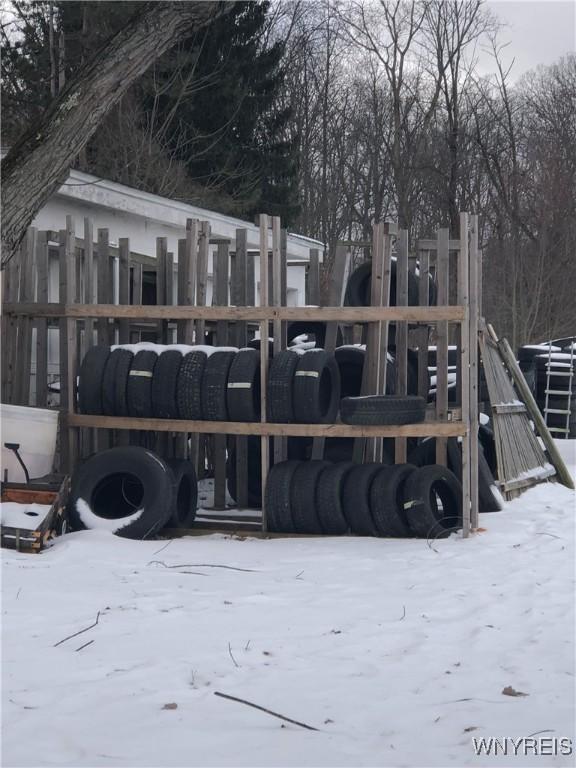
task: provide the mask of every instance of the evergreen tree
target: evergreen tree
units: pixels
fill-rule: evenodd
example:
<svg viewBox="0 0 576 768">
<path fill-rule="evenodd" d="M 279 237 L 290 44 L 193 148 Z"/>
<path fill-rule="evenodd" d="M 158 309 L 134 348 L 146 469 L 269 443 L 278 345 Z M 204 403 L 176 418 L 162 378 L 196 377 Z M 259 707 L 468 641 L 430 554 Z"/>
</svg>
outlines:
<svg viewBox="0 0 576 768">
<path fill-rule="evenodd" d="M 282 81 L 283 44 L 267 45 L 265 34 L 270 1 L 242 3 L 214 25 L 181 43 L 162 57 L 130 91 L 96 135 L 76 164 L 79 168 L 114 180 L 247 216 L 260 211 L 282 216 L 287 224 L 296 216 L 296 146 L 283 140 L 290 110 L 275 111 L 274 100 Z M 9 141 L 41 115 L 65 79 L 70 77 L 117 29 L 150 4 L 143 2 L 24 2 L 17 0 L 14 4 L 19 35 L 3 33 L 3 116 L 4 141 Z"/>
</svg>

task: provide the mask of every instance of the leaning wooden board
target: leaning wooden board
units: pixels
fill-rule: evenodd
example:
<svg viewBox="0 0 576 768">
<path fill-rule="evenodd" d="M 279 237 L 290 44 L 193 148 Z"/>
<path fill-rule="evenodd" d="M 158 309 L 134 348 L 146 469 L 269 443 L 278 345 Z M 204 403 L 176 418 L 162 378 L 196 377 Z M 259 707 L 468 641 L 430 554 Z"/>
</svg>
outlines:
<svg viewBox="0 0 576 768">
<path fill-rule="evenodd" d="M 70 487 L 70 478 L 66 476 L 58 490 L 39 489 L 32 486 L 14 486 L 6 485 L 2 487 L 1 502 L 14 502 L 22 504 L 50 504 L 51 508 L 35 530 L 8 526 L 0 526 L 1 547 L 25 553 L 37 553 L 45 549 L 51 540 L 65 532 L 67 521 L 66 509 Z"/>
</svg>

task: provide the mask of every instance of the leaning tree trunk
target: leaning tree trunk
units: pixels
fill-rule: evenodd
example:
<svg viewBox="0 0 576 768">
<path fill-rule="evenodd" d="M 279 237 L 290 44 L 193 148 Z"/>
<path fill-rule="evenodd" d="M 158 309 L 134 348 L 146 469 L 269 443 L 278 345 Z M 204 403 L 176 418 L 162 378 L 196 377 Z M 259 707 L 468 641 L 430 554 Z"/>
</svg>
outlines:
<svg viewBox="0 0 576 768">
<path fill-rule="evenodd" d="M 72 164 L 105 117 L 136 79 L 160 56 L 180 40 L 234 8 L 235 2 L 153 2 L 101 47 L 68 84 L 37 125 L 33 126 L 13 147 L 1 164 L 2 242 L 2 267 L 16 253 L 28 227 L 41 207 L 65 179 Z"/>
</svg>

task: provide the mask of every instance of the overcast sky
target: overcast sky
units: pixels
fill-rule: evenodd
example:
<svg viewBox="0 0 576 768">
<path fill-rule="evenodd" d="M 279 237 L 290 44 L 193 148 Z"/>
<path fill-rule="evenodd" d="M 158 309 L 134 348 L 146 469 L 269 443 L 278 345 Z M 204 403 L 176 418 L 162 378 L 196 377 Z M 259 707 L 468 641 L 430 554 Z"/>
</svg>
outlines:
<svg viewBox="0 0 576 768">
<path fill-rule="evenodd" d="M 576 50 L 576 0 L 488 0 L 487 5 L 499 19 L 507 25 L 498 37 L 503 42 L 511 42 L 503 56 L 509 64 L 514 57 L 515 63 L 511 74 L 516 78 L 539 64 L 551 64 L 563 55 Z M 490 58 L 482 53 L 479 62 L 482 69 L 486 68 L 490 69 Z"/>
</svg>

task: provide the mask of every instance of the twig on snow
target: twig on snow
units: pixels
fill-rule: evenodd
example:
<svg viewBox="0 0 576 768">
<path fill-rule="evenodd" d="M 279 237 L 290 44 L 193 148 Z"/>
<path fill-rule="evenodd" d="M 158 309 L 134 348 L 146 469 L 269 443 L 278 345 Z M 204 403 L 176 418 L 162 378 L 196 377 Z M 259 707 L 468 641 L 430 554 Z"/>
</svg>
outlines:
<svg viewBox="0 0 576 768">
<path fill-rule="evenodd" d="M 170 539 L 167 543 L 158 550 L 153 553 L 155 555 L 166 549 L 174 540 L 172 539 Z"/>
<path fill-rule="evenodd" d="M 406 615 L 406 607 L 407 606 L 403 605 L 403 613 L 399 620 L 400 621 L 404 620 Z"/>
<path fill-rule="evenodd" d="M 246 651 L 248 650 L 251 640 L 252 639 L 249 639 L 244 649 Z"/>
<path fill-rule="evenodd" d="M 244 568 L 234 567 L 226 565 L 214 564 L 184 564 L 168 565 L 162 561 L 152 560 L 147 565 L 157 564 L 169 569 L 185 568 L 192 567 L 220 568 L 225 569 L 244 572 L 258 572 L 257 570 Z"/>
<path fill-rule="evenodd" d="M 55 644 L 53 647 L 56 647 L 70 639 L 71 639 L 91 629 L 97 625 L 99 621 L 100 611 L 98 611 L 95 622 L 89 626 L 71 635 L 66 637 Z"/>
<path fill-rule="evenodd" d="M 21 591 L 22 588 L 20 587 L 17 592 L 16 597 L 15 599 L 17 600 Z"/>
<path fill-rule="evenodd" d="M 228 644 L 228 651 L 231 658 L 235 666 L 235 667 L 239 668 L 240 666 L 237 662 L 233 655 L 230 642 Z"/>
<path fill-rule="evenodd" d="M 317 728 L 281 715 L 266 708 L 243 699 L 215 691 L 214 695 L 244 704 L 248 706 L 264 712 L 270 715 L 308 730 L 319 731 Z"/>
<path fill-rule="evenodd" d="M 80 651 L 84 648 L 94 643 L 94 639 L 92 639 L 75 650 L 76 652 Z"/>
</svg>

